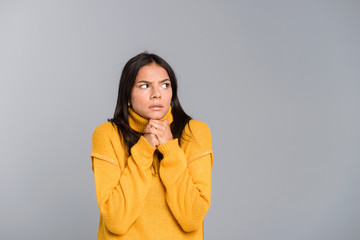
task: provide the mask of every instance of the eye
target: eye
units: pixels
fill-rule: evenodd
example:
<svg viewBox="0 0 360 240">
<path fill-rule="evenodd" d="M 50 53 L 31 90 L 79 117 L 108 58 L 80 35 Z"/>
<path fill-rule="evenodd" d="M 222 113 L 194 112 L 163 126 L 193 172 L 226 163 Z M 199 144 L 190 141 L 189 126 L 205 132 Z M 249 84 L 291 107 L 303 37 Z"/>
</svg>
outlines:
<svg viewBox="0 0 360 240">
<path fill-rule="evenodd" d="M 139 86 L 141 87 L 139 88 L 144 88 L 142 89 L 148 88 L 148 84 L 143 84 Z"/>
<path fill-rule="evenodd" d="M 168 83 L 163 83 L 162 86 L 163 88 L 167 88 L 171 85 Z"/>
</svg>

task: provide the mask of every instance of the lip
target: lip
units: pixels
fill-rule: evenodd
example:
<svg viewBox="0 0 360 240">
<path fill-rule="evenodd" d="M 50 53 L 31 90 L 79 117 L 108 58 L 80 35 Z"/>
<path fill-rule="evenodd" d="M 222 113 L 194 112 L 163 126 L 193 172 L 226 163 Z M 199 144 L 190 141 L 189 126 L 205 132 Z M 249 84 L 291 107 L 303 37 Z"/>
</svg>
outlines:
<svg viewBox="0 0 360 240">
<path fill-rule="evenodd" d="M 153 104 L 149 106 L 150 109 L 156 111 L 162 110 L 163 109 L 163 105 L 159 104 Z"/>
</svg>

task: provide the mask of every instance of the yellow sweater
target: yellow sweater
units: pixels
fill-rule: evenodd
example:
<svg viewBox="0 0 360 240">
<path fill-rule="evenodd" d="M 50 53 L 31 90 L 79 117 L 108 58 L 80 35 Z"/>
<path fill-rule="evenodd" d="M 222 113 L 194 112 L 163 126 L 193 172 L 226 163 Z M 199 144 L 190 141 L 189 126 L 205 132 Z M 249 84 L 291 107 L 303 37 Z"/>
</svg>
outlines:
<svg viewBox="0 0 360 240">
<path fill-rule="evenodd" d="M 208 126 L 201 121 L 191 120 L 182 133 L 183 138 L 179 147 L 177 138 L 162 144 L 156 148 L 152 147 L 142 135 L 139 140 L 130 150 L 131 154 L 129 157 L 121 142 L 116 125 L 108 122 L 99 125 L 93 132 L 91 160 L 94 173 L 97 201 L 100 212 L 100 218 L 98 234 L 98 239 L 164 240 L 189 239 L 203 239 L 203 224 L 204 218 L 210 206 L 211 186 L 211 171 L 213 163 L 213 158 L 211 146 L 211 136 Z M 129 107 L 129 124 L 134 130 L 142 132 L 148 121 L 137 114 Z M 173 119 L 171 109 L 162 120 L 167 119 L 171 123 Z M 156 150 L 163 154 L 163 158 L 160 162 Z"/>
</svg>

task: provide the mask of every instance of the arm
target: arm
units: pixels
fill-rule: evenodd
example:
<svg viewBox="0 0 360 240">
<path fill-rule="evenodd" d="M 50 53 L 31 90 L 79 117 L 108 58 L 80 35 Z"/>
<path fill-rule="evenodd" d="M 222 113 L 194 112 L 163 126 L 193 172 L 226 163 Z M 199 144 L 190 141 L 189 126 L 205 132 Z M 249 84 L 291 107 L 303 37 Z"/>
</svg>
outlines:
<svg viewBox="0 0 360 240">
<path fill-rule="evenodd" d="M 139 140 L 131 149 L 131 156 L 128 158 L 126 167 L 121 171 L 111 142 L 109 136 L 99 130 L 95 130 L 93 136 L 93 151 L 91 155 L 94 173 L 96 194 L 99 210 L 108 230 L 113 233 L 121 235 L 126 233 L 128 229 L 141 213 L 143 204 L 152 183 L 151 167 L 153 160 L 154 147 L 150 146 L 146 139 L 142 136 Z"/>
<path fill-rule="evenodd" d="M 193 231 L 201 227 L 205 216 L 210 206 L 211 194 L 211 176 L 212 162 L 211 137 L 210 132 L 205 123 L 197 121 L 191 127 L 191 133 L 186 133 L 193 137 L 193 140 L 188 143 L 192 149 L 192 155 L 190 159 L 187 158 L 184 152 L 179 145 L 177 139 L 172 140 L 162 144 L 158 148 L 164 157 L 161 161 L 160 166 L 160 176 L 166 189 L 166 200 L 173 214 L 184 231 L 189 232 Z"/>
</svg>

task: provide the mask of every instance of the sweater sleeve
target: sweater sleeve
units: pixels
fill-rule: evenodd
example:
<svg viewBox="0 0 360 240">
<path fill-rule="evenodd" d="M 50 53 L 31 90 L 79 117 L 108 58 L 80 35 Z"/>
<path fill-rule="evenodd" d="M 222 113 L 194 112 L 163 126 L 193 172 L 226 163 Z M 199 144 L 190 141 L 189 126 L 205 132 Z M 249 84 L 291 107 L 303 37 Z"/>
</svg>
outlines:
<svg viewBox="0 0 360 240">
<path fill-rule="evenodd" d="M 104 129 L 98 128 L 94 130 L 92 142 L 93 150 L 91 156 L 93 162 L 93 166 L 95 182 L 95 187 L 98 206 L 102 217 L 108 230 L 114 234 L 122 235 L 126 233 L 129 228 L 141 213 L 144 202 L 152 183 L 152 178 L 151 167 L 153 160 L 153 155 L 155 150 L 147 141 L 144 137 L 140 137 L 139 141 L 131 148 L 131 154 L 127 161 L 125 168 L 121 170 L 119 164 L 112 142 L 112 137 Z"/>
<path fill-rule="evenodd" d="M 166 200 L 173 214 L 184 231 L 189 232 L 194 231 L 201 227 L 205 216 L 210 206 L 211 194 L 211 174 L 213 159 L 211 147 L 211 136 L 210 131 L 206 124 L 202 122 L 192 120 L 191 129 L 190 134 L 185 132 L 191 136 L 193 140 L 189 142 L 192 148 L 191 152 L 196 153 L 187 159 L 186 155 L 178 143 L 177 139 L 169 141 L 157 147 L 164 157 L 161 161 L 160 166 L 160 176 L 166 189 Z"/>
</svg>

